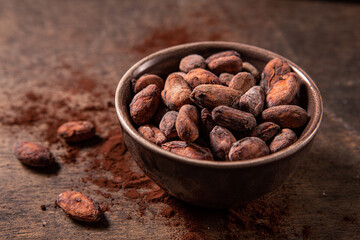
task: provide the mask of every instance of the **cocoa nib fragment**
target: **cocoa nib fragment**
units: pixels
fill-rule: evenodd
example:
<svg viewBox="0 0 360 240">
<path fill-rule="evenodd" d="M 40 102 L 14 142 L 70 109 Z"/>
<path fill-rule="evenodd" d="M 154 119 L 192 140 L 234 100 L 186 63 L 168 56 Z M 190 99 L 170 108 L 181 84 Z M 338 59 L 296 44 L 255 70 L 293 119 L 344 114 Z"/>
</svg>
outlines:
<svg viewBox="0 0 360 240">
<path fill-rule="evenodd" d="M 170 152 L 183 156 L 196 159 L 205 160 L 212 160 L 213 158 L 211 151 L 207 148 L 198 146 L 197 144 L 192 143 L 188 143 L 184 141 L 171 141 L 173 142 L 169 142 L 162 144 L 162 148 Z"/>
<path fill-rule="evenodd" d="M 176 120 L 178 116 L 178 112 L 174 111 L 170 111 L 166 113 L 161 120 L 159 126 L 160 131 L 169 139 L 175 138 L 179 135 L 177 135 L 176 126 Z"/>
<path fill-rule="evenodd" d="M 210 142 L 212 150 L 213 153 L 221 160 L 229 160 L 228 156 L 230 149 L 232 145 L 236 140 L 232 133 L 227 129 L 220 126 L 215 126 L 210 133 Z"/>
<path fill-rule="evenodd" d="M 151 84 L 145 88 L 135 95 L 130 104 L 130 115 L 134 123 L 140 125 L 144 124 L 150 121 L 156 112 L 159 104 L 160 96 L 160 91 L 158 87 L 154 84 Z"/>
<path fill-rule="evenodd" d="M 95 127 L 91 122 L 87 121 L 72 121 L 62 124 L 57 130 L 57 134 L 60 138 L 64 139 L 67 142 L 71 142 L 71 143 L 83 141 L 90 139 L 95 136 Z"/>
<path fill-rule="evenodd" d="M 253 129 L 256 125 L 256 120 L 252 114 L 236 109 L 226 106 L 222 105 L 217 107 L 213 109 L 212 113 L 212 117 L 215 122 L 219 125 L 232 130 L 242 132 L 247 131 Z"/>
<path fill-rule="evenodd" d="M 102 212 L 98 204 L 91 199 L 85 195 L 79 192 L 72 191 L 68 191 L 60 194 L 56 201 L 57 205 L 62 208 L 67 215 L 74 219 L 87 222 L 95 222 L 99 221 L 102 217 Z"/>
<path fill-rule="evenodd" d="M 137 80 L 136 81 L 134 87 L 134 93 L 136 94 L 142 90 L 146 87 L 152 84 L 155 84 L 158 88 L 161 91 L 164 87 L 164 80 L 160 77 L 158 75 L 152 74 L 144 74 Z"/>
<path fill-rule="evenodd" d="M 231 88 L 238 90 L 241 94 L 242 95 L 245 93 L 256 84 L 256 81 L 252 74 L 251 74 L 247 72 L 241 72 L 237 74 L 231 79 L 231 80 L 228 86 Z"/>
<path fill-rule="evenodd" d="M 14 154 L 17 158 L 19 160 L 24 164 L 29 166 L 38 167 L 43 167 L 48 166 L 54 163 L 55 160 L 53 155 L 48 148 L 45 147 L 37 143 L 26 141 L 22 141 L 24 142 L 15 142 L 12 148 Z"/>
<path fill-rule="evenodd" d="M 161 94 L 162 99 L 166 106 L 172 110 L 179 110 L 183 105 L 191 103 L 190 96 L 192 90 L 188 84 L 181 75 L 174 73 L 169 75 L 165 83 L 164 89 Z"/>
<path fill-rule="evenodd" d="M 282 75 L 289 73 L 291 70 L 289 64 L 283 60 L 279 58 L 275 58 L 268 62 L 264 68 L 264 69 L 261 76 L 260 86 L 264 88 L 266 94 L 270 90 L 275 83 L 280 79 Z"/>
<path fill-rule="evenodd" d="M 282 129 L 280 133 L 274 137 L 274 138 L 270 144 L 269 146 L 271 154 L 272 153 L 277 152 L 289 146 L 297 141 L 297 137 L 295 133 L 290 129 L 285 129 Z"/>
<path fill-rule="evenodd" d="M 267 108 L 268 107 L 269 107 L 281 105 L 288 105 L 292 103 L 298 91 L 299 85 L 299 83 L 296 77 L 296 73 L 290 73 L 283 75 L 272 87 L 269 91 L 266 97 Z"/>
<path fill-rule="evenodd" d="M 229 153 L 229 157 L 230 161 L 235 161 L 251 159 L 264 156 L 269 154 L 269 149 L 265 142 L 259 138 L 255 137 L 246 137 L 234 143 L 231 148 Z"/>
<path fill-rule="evenodd" d="M 196 140 L 199 136 L 199 131 L 198 127 L 199 123 L 199 116 L 196 107 L 192 105 L 186 105 L 182 106 L 179 111 L 176 121 L 176 128 L 177 134 L 180 138 L 180 139 L 188 142 L 192 142 Z"/>
<path fill-rule="evenodd" d="M 191 100 L 198 105 L 203 108 L 207 108 L 212 109 L 216 107 L 221 105 L 225 105 L 231 107 L 236 106 L 240 98 L 241 94 L 240 92 L 234 89 L 225 86 L 219 85 L 204 84 L 196 87 L 192 92 L 190 96 Z"/>
<path fill-rule="evenodd" d="M 248 112 L 254 115 L 255 116 L 259 115 L 263 110 L 264 106 L 265 94 L 263 89 L 259 86 L 255 86 L 251 88 L 240 98 L 239 105 L 240 109 L 244 111 Z"/>
<path fill-rule="evenodd" d="M 307 122 L 309 118 L 309 117 L 306 111 L 302 108 L 298 106 L 294 105 L 281 105 L 265 109 L 261 114 L 261 117 L 263 121 L 267 121 L 276 123 L 277 124 L 282 128 L 298 128 L 304 126 Z"/>
<path fill-rule="evenodd" d="M 163 143 L 168 139 L 165 136 L 159 129 L 152 125 L 148 124 L 145 125 L 141 126 L 138 130 L 141 135 L 143 135 L 144 138 L 153 143 L 160 146 Z"/>
<path fill-rule="evenodd" d="M 252 131 L 250 135 L 253 137 L 257 137 L 261 139 L 265 142 L 266 142 L 274 137 L 280 129 L 280 126 L 274 123 L 270 122 L 265 122 L 256 126 Z"/>
<path fill-rule="evenodd" d="M 186 74 L 184 79 L 185 79 L 192 89 L 199 85 L 204 84 L 221 84 L 217 76 L 211 72 L 207 70 L 201 68 L 197 68 L 190 71 Z"/>
<path fill-rule="evenodd" d="M 198 68 L 205 68 L 206 66 L 205 59 L 201 56 L 197 54 L 191 54 L 181 59 L 179 67 L 180 70 L 187 73 L 188 72 L 193 69 Z"/>
</svg>

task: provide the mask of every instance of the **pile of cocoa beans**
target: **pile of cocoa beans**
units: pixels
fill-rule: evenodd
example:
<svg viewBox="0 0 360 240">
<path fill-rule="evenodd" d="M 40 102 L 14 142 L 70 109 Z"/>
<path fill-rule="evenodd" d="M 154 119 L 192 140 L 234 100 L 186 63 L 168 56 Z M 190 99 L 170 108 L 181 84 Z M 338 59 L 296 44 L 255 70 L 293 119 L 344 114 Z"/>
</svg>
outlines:
<svg viewBox="0 0 360 240">
<path fill-rule="evenodd" d="M 132 85 L 134 96 L 130 104 L 130 115 L 134 124 L 138 126 L 138 131 L 144 138 L 166 150 L 176 154 L 196 159 L 226 161 L 236 161 L 256 158 L 280 151 L 297 141 L 296 132 L 308 122 L 309 117 L 306 111 L 298 105 L 299 101 L 299 80 L 297 74 L 293 72 L 287 62 L 279 58 L 271 59 L 261 72 L 249 62 L 243 62 L 239 53 L 232 50 L 228 50 L 214 54 L 206 58 L 197 54 L 192 54 L 180 59 L 179 72 L 175 72 L 168 75 L 165 81 L 159 76 L 152 74 L 145 74 L 133 80 Z"/>
</svg>

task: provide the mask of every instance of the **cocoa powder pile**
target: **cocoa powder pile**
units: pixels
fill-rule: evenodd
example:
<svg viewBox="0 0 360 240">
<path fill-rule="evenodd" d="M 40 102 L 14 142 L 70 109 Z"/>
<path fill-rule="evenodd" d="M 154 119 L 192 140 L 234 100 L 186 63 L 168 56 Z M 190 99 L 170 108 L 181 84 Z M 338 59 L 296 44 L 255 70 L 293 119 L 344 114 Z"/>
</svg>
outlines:
<svg viewBox="0 0 360 240">
<path fill-rule="evenodd" d="M 195 207 L 186 204 L 170 196 L 159 187 L 136 166 L 124 143 L 121 131 L 116 118 L 113 102 L 113 86 L 109 87 L 89 77 L 77 70 L 73 70 L 70 81 L 71 85 L 62 91 L 46 92 L 31 90 L 18 98 L 8 95 L 9 105 L 1 109 L 4 114 L 0 118 L 0 123 L 5 126 L 16 135 L 20 132 L 47 145 L 54 154 L 57 162 L 64 168 L 69 165 L 79 167 L 85 176 L 73 183 L 78 187 L 86 187 L 87 183 L 100 187 L 92 193 L 102 196 L 104 200 L 100 204 L 103 211 L 111 211 L 111 206 L 117 203 L 111 193 L 123 191 L 123 197 L 136 203 L 141 216 L 145 215 L 149 205 L 161 202 L 166 205 L 160 214 L 165 220 L 164 224 L 174 227 L 183 225 L 187 230 L 182 239 L 208 239 L 206 232 L 207 226 L 202 225 L 201 216 L 212 212 L 213 210 L 199 210 Z M 217 211 L 216 216 L 220 216 L 224 224 L 223 228 L 228 239 L 236 239 L 248 231 L 249 235 L 255 231 L 259 236 L 282 236 L 280 226 L 281 222 L 288 213 L 286 200 L 281 204 L 275 203 L 268 199 L 264 198 L 253 202 L 242 208 Z M 66 121 L 86 120 L 92 122 L 96 127 L 96 136 L 85 142 L 70 144 L 60 140 L 56 134 L 58 127 Z"/>
</svg>

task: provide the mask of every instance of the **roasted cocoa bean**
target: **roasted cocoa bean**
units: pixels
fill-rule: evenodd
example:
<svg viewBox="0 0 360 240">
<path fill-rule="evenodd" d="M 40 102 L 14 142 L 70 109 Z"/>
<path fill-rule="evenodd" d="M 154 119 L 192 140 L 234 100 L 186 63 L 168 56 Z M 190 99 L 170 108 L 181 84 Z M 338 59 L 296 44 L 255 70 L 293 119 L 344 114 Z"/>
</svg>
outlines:
<svg viewBox="0 0 360 240">
<path fill-rule="evenodd" d="M 169 139 L 175 138 L 179 135 L 177 135 L 176 126 L 176 121 L 178 114 L 178 112 L 174 111 L 168 111 L 163 117 L 159 125 L 159 128 L 162 133 Z"/>
<path fill-rule="evenodd" d="M 281 59 L 277 58 L 275 58 L 268 62 L 264 68 L 264 69 L 261 76 L 260 86 L 264 88 L 266 95 L 268 92 L 272 87 L 281 77 L 283 75 L 290 72 L 291 70 L 289 64 Z"/>
<path fill-rule="evenodd" d="M 269 149 L 265 142 L 259 138 L 255 137 L 246 137 L 234 143 L 231 148 L 229 154 L 229 160 L 231 161 L 235 161 L 251 159 L 264 156 L 269 154 Z"/>
<path fill-rule="evenodd" d="M 294 99 L 298 91 L 299 85 L 299 83 L 296 77 L 296 74 L 291 72 L 282 76 L 281 77 L 272 87 L 269 91 L 266 97 L 267 108 L 268 107 L 269 107 L 281 105 L 289 105 Z"/>
<path fill-rule="evenodd" d="M 280 129 L 280 126 L 272 122 L 265 122 L 256 126 L 252 131 L 250 135 L 250 136 L 255 137 L 257 137 L 261 139 L 265 142 L 266 142 L 274 137 Z"/>
<path fill-rule="evenodd" d="M 219 159 L 220 160 L 225 160 L 225 161 L 229 159 L 228 157 L 230 149 L 232 145 L 236 140 L 232 133 L 227 129 L 220 126 L 215 126 L 210 133 L 210 142 L 212 151 Z"/>
<path fill-rule="evenodd" d="M 95 127 L 91 122 L 87 121 L 71 121 L 63 124 L 57 129 L 57 133 L 59 137 L 63 139 L 67 142 L 78 142 L 82 141 L 87 140 L 95 136 Z"/>
<path fill-rule="evenodd" d="M 226 73 L 221 73 L 219 76 L 219 80 L 222 85 L 227 86 L 228 86 L 230 82 L 234 76 L 234 74 Z"/>
<path fill-rule="evenodd" d="M 176 73 L 173 73 L 168 76 L 166 81 L 165 84 L 164 89 L 161 94 L 163 100 L 166 106 L 172 110 L 179 110 L 183 105 L 192 103 L 191 102 L 190 97 L 190 95 L 192 91 L 190 87 L 183 77 Z"/>
<path fill-rule="evenodd" d="M 206 66 L 205 59 L 201 56 L 197 54 L 192 54 L 182 58 L 182 60 L 180 62 L 179 69 L 182 71 L 187 73 L 188 72 L 193 69 L 198 68 L 205 68 Z"/>
<path fill-rule="evenodd" d="M 222 105 L 213 109 L 212 113 L 212 117 L 215 122 L 219 125 L 232 130 L 241 132 L 246 131 L 253 129 L 256 125 L 256 120 L 252 114 L 236 109 L 226 106 Z"/>
<path fill-rule="evenodd" d="M 103 215 L 101 210 L 98 204 L 91 199 L 85 195 L 79 192 L 72 191 L 68 191 L 60 194 L 57 198 L 56 202 L 58 206 L 62 208 L 67 215 L 74 219 L 87 222 L 95 222 L 100 221 Z"/>
<path fill-rule="evenodd" d="M 152 125 L 148 124 L 141 126 L 138 130 L 141 135 L 146 139 L 151 142 L 157 145 L 161 146 L 161 144 L 167 141 L 167 139 L 163 133 L 156 127 Z"/>
<path fill-rule="evenodd" d="M 211 72 L 207 70 L 201 68 L 197 68 L 190 71 L 185 75 L 185 79 L 190 86 L 190 87 L 194 88 L 199 85 L 204 84 L 221 84 L 217 76 Z"/>
<path fill-rule="evenodd" d="M 260 114 L 263 111 L 264 105 L 265 94 L 263 89 L 259 86 L 255 86 L 250 89 L 242 96 L 241 97 L 239 103 L 239 108 L 244 111 L 248 112 L 256 116 Z"/>
<path fill-rule="evenodd" d="M 240 58 L 241 57 L 239 53 L 237 51 L 231 50 L 226 50 L 228 51 L 224 51 L 217 53 L 213 54 L 207 58 L 206 59 L 205 61 L 207 65 L 212 61 L 218 58 L 230 56 L 235 56 Z"/>
<path fill-rule="evenodd" d="M 190 158 L 204 160 L 213 160 L 213 156 L 211 152 L 208 148 L 198 146 L 197 144 L 185 142 L 186 141 L 171 141 L 173 142 L 169 142 L 162 144 L 162 148 L 170 152 L 183 156 Z"/>
<path fill-rule="evenodd" d="M 160 91 L 158 87 L 154 84 L 151 84 L 145 88 L 135 95 L 130 104 L 130 115 L 134 123 L 140 125 L 144 124 L 148 122 L 149 122 L 156 112 L 159 104 L 160 96 Z"/>
<path fill-rule="evenodd" d="M 215 59 L 210 62 L 209 61 L 208 67 L 211 71 L 217 75 L 218 75 L 224 72 L 235 74 L 241 71 L 242 69 L 242 59 L 236 56 L 225 56 L 223 57 L 215 58 Z"/>
<path fill-rule="evenodd" d="M 211 131 L 216 125 L 217 124 L 213 121 L 211 111 L 205 108 L 204 107 L 201 111 L 200 117 L 201 121 L 200 125 L 201 127 L 201 131 L 203 135 L 207 138 L 208 138 Z"/>
<path fill-rule="evenodd" d="M 285 129 L 287 128 L 283 129 L 282 129 L 280 133 L 274 137 L 274 138 L 270 144 L 269 146 L 271 154 L 272 153 L 277 152 L 285 148 L 286 148 L 297 141 L 297 137 L 295 133 L 290 129 Z"/>
<path fill-rule="evenodd" d="M 178 114 L 176 121 L 176 128 L 177 134 L 180 138 L 180 139 L 188 142 L 192 142 L 198 138 L 199 136 L 199 127 L 198 129 L 199 121 L 199 116 L 196 107 L 188 104 L 181 107 Z"/>
<path fill-rule="evenodd" d="M 241 96 L 240 92 L 234 89 L 225 86 L 219 85 L 204 84 L 196 87 L 192 92 L 189 98 L 198 105 L 203 108 L 207 108 L 211 109 L 220 105 L 224 105 L 232 107 L 237 105 L 239 100 Z"/>
<path fill-rule="evenodd" d="M 171 74 L 177 74 L 184 78 L 185 80 L 186 73 L 185 72 L 177 71 L 179 72 L 174 72 Z"/>
<path fill-rule="evenodd" d="M 156 126 L 157 126 L 161 123 L 160 122 L 165 114 L 171 110 L 162 102 L 164 101 L 159 101 L 158 109 L 157 110 L 154 116 L 153 117 L 151 122 Z"/>
<path fill-rule="evenodd" d="M 240 72 L 233 77 L 228 86 L 239 91 L 240 91 L 241 95 L 242 95 L 245 93 L 256 84 L 255 77 L 254 79 L 253 75 L 247 72 Z"/>
<path fill-rule="evenodd" d="M 259 80 L 260 78 L 260 73 L 258 69 L 254 66 L 248 62 L 243 62 L 242 69 L 242 71 L 244 71 L 248 72 L 252 74 L 256 80 Z"/>
<path fill-rule="evenodd" d="M 273 122 L 277 124 L 282 128 L 298 128 L 304 126 L 307 122 L 309 118 L 309 117 L 306 111 L 302 108 L 298 106 L 294 105 L 281 105 L 265 109 L 261 114 L 261 117 L 263 121 L 268 121 Z"/>
<path fill-rule="evenodd" d="M 154 74 L 144 74 L 137 80 L 134 86 L 134 93 L 136 94 L 142 90 L 146 87 L 151 84 L 155 84 L 159 89 L 161 91 L 164 87 L 164 82 L 162 78 Z"/>
<path fill-rule="evenodd" d="M 30 166 L 39 167 L 43 167 L 48 166 L 54 163 L 55 160 L 53 155 L 48 148 L 45 147 L 37 143 L 26 141 L 22 141 L 24 142 L 15 142 L 12 148 L 14 154 L 17 158 L 19 160 L 24 164 Z"/>
</svg>

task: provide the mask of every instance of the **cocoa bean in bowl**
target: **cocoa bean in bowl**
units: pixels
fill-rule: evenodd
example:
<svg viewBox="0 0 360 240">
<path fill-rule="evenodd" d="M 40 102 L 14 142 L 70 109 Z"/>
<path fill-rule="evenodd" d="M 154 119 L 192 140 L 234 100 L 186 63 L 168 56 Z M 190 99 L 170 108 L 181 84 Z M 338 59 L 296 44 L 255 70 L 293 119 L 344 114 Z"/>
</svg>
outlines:
<svg viewBox="0 0 360 240">
<path fill-rule="evenodd" d="M 117 87 L 115 99 L 116 109 L 126 144 L 136 162 L 149 177 L 170 194 L 188 203 L 205 207 L 224 208 L 245 204 L 273 190 L 282 184 L 294 170 L 299 161 L 305 160 L 321 122 L 323 111 L 321 95 L 316 85 L 307 73 L 290 60 L 270 51 L 246 44 L 227 42 L 198 42 L 174 46 L 149 55 L 132 66 L 121 79 Z M 154 78 L 164 80 L 164 87 L 156 85 L 150 80 L 147 86 L 142 79 L 150 74 Z M 139 79 L 143 85 L 141 91 L 134 91 L 133 87 Z M 143 129 L 154 129 L 145 136 Z M 161 136 L 161 141 L 154 140 Z"/>
</svg>

